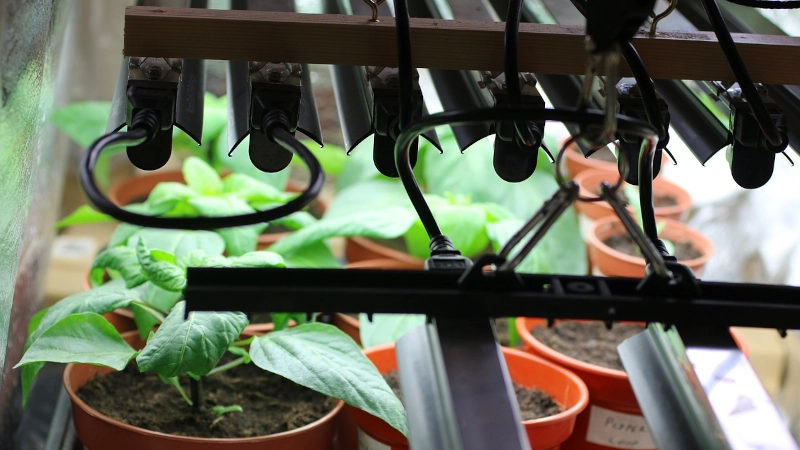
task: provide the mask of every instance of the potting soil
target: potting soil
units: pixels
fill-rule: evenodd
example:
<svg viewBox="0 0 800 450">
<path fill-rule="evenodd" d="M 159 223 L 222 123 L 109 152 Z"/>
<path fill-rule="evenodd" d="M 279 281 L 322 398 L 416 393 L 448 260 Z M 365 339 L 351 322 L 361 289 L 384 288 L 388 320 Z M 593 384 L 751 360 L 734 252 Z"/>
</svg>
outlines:
<svg viewBox="0 0 800 450">
<path fill-rule="evenodd" d="M 588 322 L 566 321 L 557 323 L 552 327 L 538 326 L 530 330 L 534 337 L 547 346 L 563 354 L 581 361 L 607 368 L 618 370 L 624 370 L 622 363 L 617 351 L 617 346 L 626 339 L 644 330 L 644 326 L 636 324 L 615 324 L 611 330 L 607 330 L 603 323 L 594 321 Z"/>
<path fill-rule="evenodd" d="M 616 250 L 631 256 L 641 257 L 641 252 L 631 236 L 627 234 L 619 234 L 610 236 L 603 240 L 603 243 Z M 687 261 L 701 257 L 703 254 L 689 242 L 673 242 L 675 249 L 675 255 L 679 261 Z"/>
<path fill-rule="evenodd" d="M 535 388 L 531 389 L 513 383 L 517 399 L 521 410 L 522 420 L 533 420 L 557 414 L 564 410 L 545 392 Z M 383 374 L 384 378 L 397 396 L 402 402 L 402 395 L 400 389 L 400 379 L 398 371 L 392 371 L 388 374 Z"/>
<path fill-rule="evenodd" d="M 89 405 L 105 415 L 127 424 L 153 431 L 178 435 L 211 438 L 232 438 L 255 437 L 293 430 L 314 422 L 329 413 L 336 404 L 336 400 L 315 392 L 277 375 L 264 371 L 251 363 L 204 378 L 205 404 L 207 411 L 195 413 L 173 386 L 165 385 L 155 373 L 140 373 L 133 363 L 124 371 L 111 373 L 106 376 L 93 379 L 78 391 L 78 396 Z M 211 408 L 216 405 L 240 405 L 244 412 L 234 412 L 223 414 L 217 421 Z M 184 389 L 189 393 L 188 380 L 182 380 Z"/>
</svg>

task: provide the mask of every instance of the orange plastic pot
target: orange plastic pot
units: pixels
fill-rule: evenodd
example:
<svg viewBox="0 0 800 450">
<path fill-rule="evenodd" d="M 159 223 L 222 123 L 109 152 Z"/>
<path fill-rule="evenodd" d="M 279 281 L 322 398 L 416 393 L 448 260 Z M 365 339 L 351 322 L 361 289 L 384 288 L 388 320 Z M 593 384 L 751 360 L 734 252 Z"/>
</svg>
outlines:
<svg viewBox="0 0 800 450">
<path fill-rule="evenodd" d="M 586 170 L 596 169 L 618 173 L 618 165 L 615 157 L 615 161 L 606 161 L 601 155 L 613 154 L 613 150 L 603 149 L 599 150 L 591 155 L 590 157 L 586 158 L 575 142 L 571 142 L 565 153 L 566 167 L 566 174 L 569 178 L 573 179 Z M 662 171 L 668 162 L 667 155 L 662 152 L 661 169 Z M 570 139 L 566 138 L 564 142 Z"/>
<path fill-rule="evenodd" d="M 346 259 L 351 263 L 356 263 L 369 260 L 383 260 L 390 259 L 396 262 L 396 268 L 422 269 L 424 265 L 423 260 L 379 244 L 366 238 L 360 237 L 352 237 L 346 239 L 345 250 Z"/>
<path fill-rule="evenodd" d="M 77 390 L 96 376 L 102 376 L 112 371 L 110 368 L 85 364 L 68 364 L 64 373 L 64 384 L 72 402 L 73 420 L 77 436 L 87 450 L 217 450 L 221 448 L 233 450 L 330 450 L 334 439 L 337 425 L 337 415 L 342 409 L 344 403 L 340 401 L 332 411 L 317 421 L 306 426 L 290 431 L 256 438 L 224 439 L 200 438 L 165 434 L 147 430 L 122 423 L 100 413 L 84 403 L 76 394 Z M 135 332 L 124 334 L 126 341 L 136 348 L 142 348 L 144 344 Z"/>
<path fill-rule="evenodd" d="M 556 365 L 518 350 L 504 347 L 502 349 L 511 379 L 517 384 L 527 387 L 535 387 L 544 391 L 566 410 L 550 417 L 522 422 L 528 436 L 532 450 L 556 450 L 560 448 L 560 444 L 572 434 L 576 418 L 586 407 L 589 400 L 588 391 L 584 383 L 574 374 Z M 367 445 L 376 441 L 394 450 L 408 450 L 408 442 L 404 436 L 379 419 L 353 407 L 346 406 L 360 427 L 359 448 L 374 448 Z M 394 344 L 386 344 L 364 350 L 365 354 L 375 365 L 381 373 L 388 373 L 397 368 Z"/>
<path fill-rule="evenodd" d="M 595 221 L 590 228 L 588 235 L 589 257 L 595 275 L 641 278 L 644 274 L 645 262 L 643 258 L 629 255 L 609 247 L 603 241 L 611 236 L 626 233 L 624 226 L 618 217 L 609 216 Z M 697 277 L 701 277 L 706 264 L 713 255 L 714 251 L 713 243 L 699 232 L 680 222 L 668 219 L 662 219 L 666 223 L 659 236 L 675 243 L 691 242 L 693 247 L 699 250 L 702 256 L 689 260 L 679 260 L 678 262 L 691 268 Z"/>
<path fill-rule="evenodd" d="M 676 201 L 676 205 L 664 206 L 656 206 L 655 215 L 659 218 L 666 218 L 680 221 L 684 219 L 692 204 L 691 197 L 688 192 L 679 186 L 660 177 L 653 180 L 653 188 L 654 196 L 672 196 Z M 615 168 L 614 172 L 593 169 L 582 172 L 573 179 L 579 184 L 581 197 L 596 197 L 600 185 L 604 180 L 613 185 L 620 178 Z M 593 220 L 616 215 L 608 202 L 576 202 L 575 206 L 579 213 Z"/>
<path fill-rule="evenodd" d="M 583 380 L 589 391 L 589 407 L 578 415 L 573 434 L 562 445 L 562 450 L 603 450 L 623 448 L 648 449 L 655 449 L 626 372 L 590 364 L 562 354 L 545 345 L 534 337 L 530 330 L 535 327 L 546 326 L 546 320 L 538 318 L 518 318 L 516 322 L 517 330 L 524 343 L 525 351 L 551 362 L 572 372 Z M 732 336 L 743 353 L 747 356 L 748 348 L 742 334 L 731 328 Z M 609 441 L 619 443 L 619 445 L 608 445 Z"/>
<path fill-rule="evenodd" d="M 370 269 L 374 270 L 378 269 L 389 270 L 411 270 L 417 267 L 410 267 L 407 263 L 393 259 L 375 259 L 373 260 L 366 260 L 347 264 L 344 269 Z M 358 318 L 350 316 L 346 314 L 336 313 L 333 317 L 332 324 L 344 332 L 349 336 L 357 343 L 361 346 L 360 335 L 360 324 Z"/>
</svg>

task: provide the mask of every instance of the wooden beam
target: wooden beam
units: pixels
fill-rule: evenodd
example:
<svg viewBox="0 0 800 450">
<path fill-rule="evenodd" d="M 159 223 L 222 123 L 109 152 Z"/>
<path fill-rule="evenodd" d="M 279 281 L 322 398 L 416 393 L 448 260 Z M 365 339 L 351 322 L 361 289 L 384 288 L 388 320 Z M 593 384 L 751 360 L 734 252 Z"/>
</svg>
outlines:
<svg viewBox="0 0 800 450">
<path fill-rule="evenodd" d="M 395 26 L 393 18 L 382 18 L 375 24 L 363 16 L 326 15 L 248 11 L 189 9 L 150 7 L 127 7 L 125 21 L 124 54 L 128 56 L 178 57 L 203 59 L 277 61 L 327 64 L 397 66 Z M 502 70 L 504 23 L 412 18 L 411 27 L 414 66 L 427 68 L 449 69 Z M 713 33 L 660 31 L 655 38 L 641 32 L 633 42 L 653 78 L 708 80 L 732 80 L 733 76 Z M 520 27 L 520 43 L 519 66 L 521 71 L 554 74 L 584 74 L 586 60 L 583 27 L 523 23 Z M 734 34 L 734 39 L 754 81 L 770 84 L 800 84 L 800 37 Z M 620 70 L 623 77 L 630 74 L 624 62 Z"/>
</svg>

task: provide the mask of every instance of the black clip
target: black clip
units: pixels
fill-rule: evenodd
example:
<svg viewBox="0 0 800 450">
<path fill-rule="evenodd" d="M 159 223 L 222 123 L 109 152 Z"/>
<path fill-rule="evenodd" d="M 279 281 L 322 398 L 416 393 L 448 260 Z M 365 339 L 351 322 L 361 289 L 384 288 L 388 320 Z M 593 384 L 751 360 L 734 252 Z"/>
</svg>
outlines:
<svg viewBox="0 0 800 450">
<path fill-rule="evenodd" d="M 617 44 L 621 45 L 629 42 L 653 11 L 655 0 L 588 0 L 586 4 L 586 34 L 590 38 L 587 42 L 587 51 L 593 54 L 604 53 L 612 50 Z"/>
</svg>

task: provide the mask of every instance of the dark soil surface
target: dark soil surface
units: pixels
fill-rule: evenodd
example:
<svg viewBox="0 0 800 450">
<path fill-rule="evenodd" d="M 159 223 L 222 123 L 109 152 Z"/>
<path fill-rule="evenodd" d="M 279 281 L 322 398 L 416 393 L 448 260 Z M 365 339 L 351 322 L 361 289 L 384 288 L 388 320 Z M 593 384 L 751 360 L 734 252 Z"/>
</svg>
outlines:
<svg viewBox="0 0 800 450">
<path fill-rule="evenodd" d="M 514 387 L 523 420 L 532 420 L 546 417 L 560 413 L 564 410 L 546 393 L 535 388 L 531 389 L 520 386 L 514 383 Z M 402 403 L 402 397 L 400 389 L 400 379 L 398 371 L 393 371 L 388 374 L 383 374 L 384 378 Z"/>
<path fill-rule="evenodd" d="M 206 412 L 193 412 L 174 387 L 163 384 L 155 373 L 140 374 L 134 363 L 122 372 L 113 372 L 104 377 L 97 377 L 79 390 L 78 395 L 86 403 L 102 413 L 119 421 L 138 427 L 169 434 L 213 438 L 255 437 L 293 430 L 311 423 L 321 418 L 331 411 L 336 404 L 336 400 L 310 390 L 284 378 L 262 370 L 251 363 L 206 378 L 204 383 Z M 234 412 L 225 414 L 216 420 L 210 408 L 217 405 L 229 406 L 234 404 L 242 406 L 244 413 Z M 188 381 L 183 388 L 189 393 Z"/>
<path fill-rule="evenodd" d="M 655 207 L 665 207 L 674 206 L 678 204 L 677 200 L 674 196 L 670 195 L 659 195 L 655 194 L 653 198 L 653 202 Z"/>
<path fill-rule="evenodd" d="M 607 330 L 604 324 L 600 322 L 580 322 L 569 321 L 556 323 L 553 327 L 537 326 L 530 330 L 533 336 L 547 346 L 570 357 L 595 365 L 617 370 L 624 370 L 616 347 L 626 339 L 644 330 L 644 326 L 636 324 L 615 324 L 611 330 Z"/>
<path fill-rule="evenodd" d="M 603 242 L 606 245 L 625 254 L 637 257 L 642 257 L 638 247 L 631 236 L 627 234 L 608 236 Z M 675 249 L 675 255 L 679 261 L 687 261 L 701 257 L 703 254 L 689 242 L 685 242 L 677 243 L 673 242 Z"/>
</svg>

